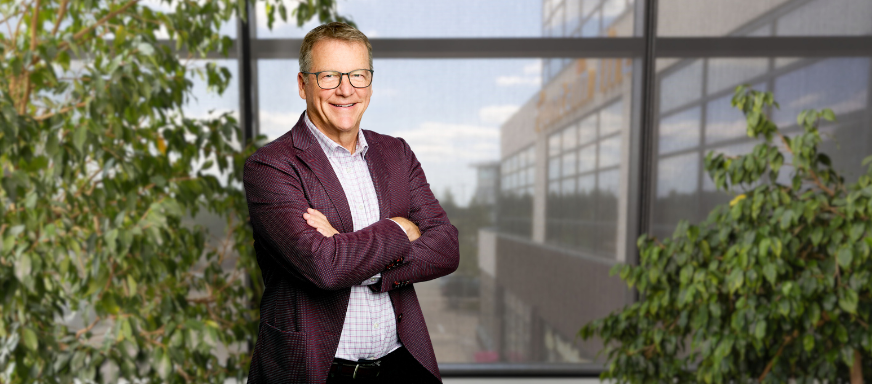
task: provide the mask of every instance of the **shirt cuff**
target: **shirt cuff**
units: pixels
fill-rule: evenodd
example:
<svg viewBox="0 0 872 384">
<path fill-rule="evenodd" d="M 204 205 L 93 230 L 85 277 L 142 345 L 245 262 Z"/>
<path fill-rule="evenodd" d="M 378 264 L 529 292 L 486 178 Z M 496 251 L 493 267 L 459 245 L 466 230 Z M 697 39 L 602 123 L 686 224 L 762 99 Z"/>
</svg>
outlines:
<svg viewBox="0 0 872 384">
<path fill-rule="evenodd" d="M 399 223 L 392 219 L 388 219 L 396 223 L 405 234 L 408 234 L 404 227 Z"/>
<path fill-rule="evenodd" d="M 367 279 L 360 283 L 359 285 L 364 286 L 366 286 L 378 283 L 381 278 L 381 273 L 379 273 Z"/>
</svg>

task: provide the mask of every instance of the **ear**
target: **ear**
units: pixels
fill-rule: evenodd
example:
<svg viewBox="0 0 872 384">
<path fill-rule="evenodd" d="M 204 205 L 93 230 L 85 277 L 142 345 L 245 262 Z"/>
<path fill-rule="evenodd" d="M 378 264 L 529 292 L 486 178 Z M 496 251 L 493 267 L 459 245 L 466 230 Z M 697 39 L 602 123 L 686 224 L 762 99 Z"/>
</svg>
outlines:
<svg viewBox="0 0 872 384">
<path fill-rule="evenodd" d="M 299 95 L 302 99 L 306 99 L 306 92 L 305 87 L 306 85 L 304 81 L 304 76 L 307 76 L 302 73 L 303 72 L 298 72 L 297 80 L 298 82 L 298 89 Z"/>
</svg>

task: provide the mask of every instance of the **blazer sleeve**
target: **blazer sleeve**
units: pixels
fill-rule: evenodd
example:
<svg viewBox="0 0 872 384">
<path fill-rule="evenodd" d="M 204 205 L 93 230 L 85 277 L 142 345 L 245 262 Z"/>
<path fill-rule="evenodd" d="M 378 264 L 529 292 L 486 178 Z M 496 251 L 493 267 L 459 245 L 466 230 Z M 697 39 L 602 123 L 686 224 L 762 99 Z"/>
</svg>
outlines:
<svg viewBox="0 0 872 384">
<path fill-rule="evenodd" d="M 325 237 L 307 224 L 302 216 L 310 206 L 299 175 L 290 162 L 273 159 L 256 153 L 245 162 L 243 177 L 250 219 L 256 241 L 261 242 L 268 255 L 294 278 L 310 282 L 321 289 L 336 290 L 357 285 L 380 272 L 393 260 L 407 257 L 412 254 L 412 246 L 402 228 L 389 219 L 382 219 L 362 230 Z"/>
<path fill-rule="evenodd" d="M 405 157 L 409 166 L 408 175 L 410 194 L 410 209 L 408 219 L 417 225 L 421 232 L 421 237 L 411 243 L 411 253 L 407 256 L 401 255 L 390 263 L 382 275 L 381 282 L 369 286 L 374 291 L 385 292 L 417 282 L 430 280 L 453 273 L 459 265 L 459 251 L 458 230 L 450 222 L 446 213 L 432 193 L 420 163 L 404 139 L 399 139 L 402 143 Z"/>
</svg>

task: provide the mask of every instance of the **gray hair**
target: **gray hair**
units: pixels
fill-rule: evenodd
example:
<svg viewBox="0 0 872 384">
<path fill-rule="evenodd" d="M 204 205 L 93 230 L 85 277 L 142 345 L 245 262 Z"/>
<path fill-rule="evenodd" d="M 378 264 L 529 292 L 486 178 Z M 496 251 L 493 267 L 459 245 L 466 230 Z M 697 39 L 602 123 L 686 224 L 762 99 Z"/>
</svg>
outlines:
<svg viewBox="0 0 872 384">
<path fill-rule="evenodd" d="M 372 47 L 367 37 L 357 29 L 343 22 L 331 22 L 333 23 L 323 24 L 309 31 L 303 40 L 300 50 L 299 61 L 300 72 L 310 72 L 312 65 L 312 50 L 315 44 L 320 41 L 330 39 L 351 42 L 363 42 L 367 49 L 369 58 L 369 69 L 373 69 Z M 308 78 L 304 76 L 306 82 Z"/>
</svg>

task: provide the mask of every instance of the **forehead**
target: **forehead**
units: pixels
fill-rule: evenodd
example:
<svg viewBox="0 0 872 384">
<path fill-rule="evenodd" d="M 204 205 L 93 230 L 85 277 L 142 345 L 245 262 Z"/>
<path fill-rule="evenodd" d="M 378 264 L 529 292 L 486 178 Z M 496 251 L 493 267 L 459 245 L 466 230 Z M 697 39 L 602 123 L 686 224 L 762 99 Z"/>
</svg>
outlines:
<svg viewBox="0 0 872 384">
<path fill-rule="evenodd" d="M 342 40 L 330 39 L 325 39 L 315 43 L 312 48 L 312 71 L 329 70 L 334 70 L 347 71 L 364 68 L 369 68 L 368 52 L 364 42 L 351 42 Z"/>
</svg>

